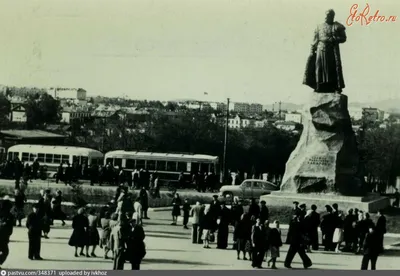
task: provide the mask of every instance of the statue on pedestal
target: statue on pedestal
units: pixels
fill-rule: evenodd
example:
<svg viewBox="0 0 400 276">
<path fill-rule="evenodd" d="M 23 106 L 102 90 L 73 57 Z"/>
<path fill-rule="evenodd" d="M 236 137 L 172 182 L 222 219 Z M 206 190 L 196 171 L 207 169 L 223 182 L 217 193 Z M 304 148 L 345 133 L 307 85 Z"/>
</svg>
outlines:
<svg viewBox="0 0 400 276">
<path fill-rule="evenodd" d="M 339 44 L 347 41 L 344 25 L 334 21 L 335 12 L 329 9 L 326 13 L 325 22 L 316 28 L 310 55 L 307 60 L 306 68 L 303 83 L 314 89 L 304 114 L 304 129 L 296 148 L 292 153 L 286 165 L 285 173 L 282 180 L 281 191 L 291 193 L 328 193 L 347 196 L 351 195 L 358 196 L 363 193 L 363 183 L 359 175 L 359 161 L 356 138 L 352 128 L 350 116 L 348 110 L 348 101 L 347 96 L 341 94 L 345 86 L 343 76 Z"/>
</svg>

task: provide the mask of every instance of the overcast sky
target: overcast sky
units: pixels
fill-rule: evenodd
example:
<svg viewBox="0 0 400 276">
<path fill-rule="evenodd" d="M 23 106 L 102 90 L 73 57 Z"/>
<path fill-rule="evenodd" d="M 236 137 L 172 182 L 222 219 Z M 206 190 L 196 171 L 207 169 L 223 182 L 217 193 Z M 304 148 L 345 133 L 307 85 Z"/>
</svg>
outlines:
<svg viewBox="0 0 400 276">
<path fill-rule="evenodd" d="M 258 102 L 264 104 L 280 101 L 303 102 L 310 89 L 302 85 L 303 72 L 315 26 L 323 21 L 325 9 L 333 8 L 337 12 L 336 20 L 345 24 L 351 6 L 357 2 L 362 10 L 366 3 L 346 0 L 278 0 L 131 0 L 127 1 L 73 0 L 8 1 L 0 0 L 0 83 L 5 85 L 81 87 L 87 90 L 89 95 L 115 96 L 124 94 L 132 98 L 165 99 L 193 98 L 203 100 L 223 100 L 228 96 L 234 101 Z M 347 28 L 348 41 L 341 46 L 345 81 L 347 86 L 345 90 L 350 102 L 372 101 L 391 98 L 400 98 L 400 17 L 396 23 L 373 23 L 362 27 L 359 22 Z M 372 15 L 379 8 L 381 16 L 400 15 L 400 2 L 396 0 L 369 0 Z"/>
</svg>

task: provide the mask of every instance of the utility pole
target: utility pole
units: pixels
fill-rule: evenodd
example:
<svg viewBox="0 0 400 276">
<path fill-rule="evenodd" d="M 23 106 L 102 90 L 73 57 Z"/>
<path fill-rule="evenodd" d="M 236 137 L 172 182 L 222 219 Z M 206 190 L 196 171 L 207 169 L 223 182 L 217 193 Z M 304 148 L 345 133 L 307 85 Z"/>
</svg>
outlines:
<svg viewBox="0 0 400 276">
<path fill-rule="evenodd" d="M 226 179 L 227 175 L 226 168 L 227 154 L 227 150 L 228 132 L 229 114 L 229 109 L 230 99 L 228 98 L 227 100 L 226 115 L 225 129 L 224 142 L 223 162 L 223 172 L 222 176 L 223 176 L 222 180 L 222 184 L 225 184 Z"/>
</svg>

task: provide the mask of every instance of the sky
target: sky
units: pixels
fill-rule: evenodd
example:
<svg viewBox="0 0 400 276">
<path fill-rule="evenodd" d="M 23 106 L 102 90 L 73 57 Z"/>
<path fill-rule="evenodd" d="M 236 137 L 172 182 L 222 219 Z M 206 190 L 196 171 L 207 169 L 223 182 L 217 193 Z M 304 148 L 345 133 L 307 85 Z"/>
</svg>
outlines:
<svg viewBox="0 0 400 276">
<path fill-rule="evenodd" d="M 302 84 L 305 63 L 308 56 L 315 26 L 323 22 L 326 10 L 331 8 L 336 11 L 336 20 L 346 25 L 352 4 L 359 4 L 359 13 L 365 8 L 367 2 L 351 0 L 171 0 L 62 0 L 0 0 L 0 84 L 14 86 L 59 87 L 85 88 L 89 95 L 114 96 L 125 96 L 135 99 L 161 100 L 190 99 L 209 101 L 225 101 L 228 97 L 235 102 L 251 102 L 270 104 L 279 101 L 297 103 L 304 103 L 312 90 Z M 398 16 L 397 22 L 373 22 L 366 26 L 356 22 L 346 27 L 348 39 L 341 47 L 344 76 L 346 84 L 345 94 L 349 96 L 349 102 L 369 102 L 385 99 L 400 98 L 400 2 L 396 0 L 369 0 L 370 16 L 378 10 L 381 16 Z"/>
</svg>

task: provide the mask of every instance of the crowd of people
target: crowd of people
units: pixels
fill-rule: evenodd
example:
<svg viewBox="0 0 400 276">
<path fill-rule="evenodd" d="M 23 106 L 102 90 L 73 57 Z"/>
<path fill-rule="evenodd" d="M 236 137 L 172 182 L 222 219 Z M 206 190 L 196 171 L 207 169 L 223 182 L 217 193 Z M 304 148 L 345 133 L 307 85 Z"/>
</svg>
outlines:
<svg viewBox="0 0 400 276">
<path fill-rule="evenodd" d="M 211 248 L 210 244 L 215 241 L 217 249 L 228 249 L 229 225 L 234 227 L 233 236 L 234 248 L 237 252 L 237 259 L 250 260 L 252 268 L 262 268 L 262 263 L 266 260 L 268 267 L 276 269 L 276 261 L 280 256 L 280 247 L 283 245 L 281 235 L 280 223 L 276 220 L 271 224 L 269 211 L 264 200 L 258 204 L 253 199 L 246 212 L 241 202 L 236 197 L 230 209 L 222 202 L 218 202 L 218 196 L 214 196 L 213 202 L 208 205 L 204 205 L 199 202 L 192 208 L 188 207 L 187 200 L 182 204 L 180 197 L 177 193 L 172 202 L 173 207 L 172 214 L 172 225 L 176 225 L 177 216 L 183 215 L 183 225 L 186 229 L 190 217 L 192 217 L 192 230 L 191 239 L 193 244 L 202 244 L 204 248 Z M 298 254 L 302 260 L 304 268 L 312 267 L 312 262 L 307 253 L 320 250 L 320 243 L 319 228 L 322 234 L 322 240 L 323 250 L 337 252 L 351 252 L 355 254 L 363 254 L 361 269 L 366 270 L 371 262 L 371 269 L 375 270 L 378 257 L 384 250 L 383 242 L 386 231 L 386 216 L 379 210 L 377 222 L 373 222 L 368 213 L 355 209 L 351 209 L 345 214 L 339 210 L 338 204 L 326 205 L 326 213 L 321 217 L 317 210 L 316 205 L 312 205 L 310 210 L 307 210 L 306 205 L 293 202 L 294 205 L 285 242 L 289 247 L 284 263 L 285 268 L 291 268 L 291 264 L 295 255 Z"/>
<path fill-rule="evenodd" d="M 235 197 L 230 208 L 215 195 L 210 205 L 198 202 L 192 207 L 187 199 L 181 200 L 179 194 L 175 193 L 171 203 L 172 207 L 172 225 L 178 225 L 178 217 L 183 216 L 183 228 L 188 229 L 190 217 L 192 218 L 191 229 L 191 240 L 193 244 L 202 244 L 205 249 L 211 248 L 211 244 L 215 242 L 218 249 L 229 249 L 229 227 L 233 226 L 233 248 L 237 253 L 237 259 L 250 260 L 252 268 L 262 268 L 263 262 L 273 269 L 277 268 L 276 262 L 283 244 L 279 220 L 270 220 L 270 213 L 265 200 L 258 203 L 253 199 L 248 207 Z M 312 262 L 307 253 L 320 250 L 319 228 L 322 234 L 322 246 L 325 251 L 344 252 L 351 252 L 364 255 L 361 268 L 366 270 L 371 262 L 371 269 L 375 270 L 378 256 L 383 253 L 383 241 L 386 230 L 386 218 L 380 210 L 376 224 L 372 221 L 368 213 L 352 208 L 345 214 L 339 210 L 338 204 L 327 205 L 323 217 L 318 213 L 315 204 L 308 211 L 306 205 L 294 201 L 286 241 L 289 246 L 283 266 L 290 268 L 295 255 L 299 254 L 303 262 L 304 269 L 312 266 Z M 104 251 L 104 259 L 114 259 L 113 269 L 122 270 L 126 261 L 130 261 L 133 270 L 140 269 L 140 264 L 146 253 L 144 239 L 143 220 L 148 219 L 149 193 L 146 186 L 142 186 L 138 196 L 134 198 L 127 185 L 120 184 L 116 190 L 114 198 L 97 213 L 91 209 L 80 208 L 72 219 L 72 233 L 68 243 L 73 248 L 75 257 L 96 257 L 96 249 L 99 245 Z M 40 260 L 41 238 L 48 239 L 54 220 L 60 220 L 64 226 L 66 217 L 62 209 L 62 193 L 58 191 L 52 195 L 51 190 L 41 190 L 37 204 L 33 205 L 32 211 L 27 217 L 26 224 L 29 240 L 28 259 L 33 260 Z M 14 226 L 21 227 L 21 221 L 25 218 L 24 209 L 26 198 L 23 187 L 15 190 L 14 205 L 7 197 L 2 200 L 0 212 L 0 266 L 4 263 L 9 253 L 8 245 Z M 98 228 L 102 229 L 100 235 Z"/>
</svg>

